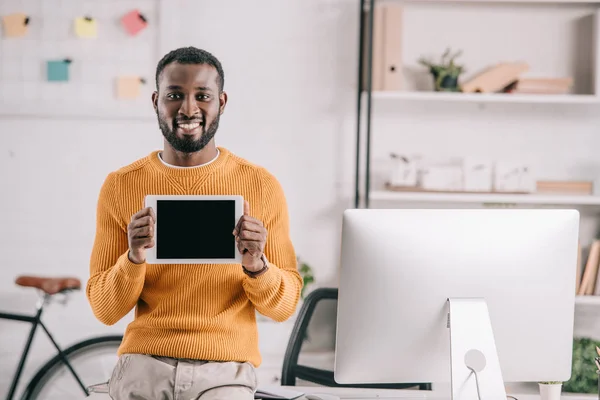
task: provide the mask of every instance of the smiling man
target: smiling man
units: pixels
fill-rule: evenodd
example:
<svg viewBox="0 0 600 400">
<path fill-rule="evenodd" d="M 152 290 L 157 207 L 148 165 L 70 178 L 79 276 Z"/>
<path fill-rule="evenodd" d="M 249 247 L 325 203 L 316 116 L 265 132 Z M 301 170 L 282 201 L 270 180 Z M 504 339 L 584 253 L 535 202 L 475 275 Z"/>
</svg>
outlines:
<svg viewBox="0 0 600 400">
<path fill-rule="evenodd" d="M 224 73 L 220 63 L 211 53 L 192 47 L 173 50 L 161 59 L 156 70 L 156 90 L 151 97 L 164 139 L 164 148 L 108 174 L 99 194 L 95 240 L 92 251 L 86 294 L 95 315 L 101 322 L 112 326 L 135 308 L 135 317 L 127 327 L 119 352 L 119 360 L 109 381 L 109 394 L 114 400 L 131 399 L 157 399 L 252 400 L 256 387 L 255 369 L 261 363 L 255 314 L 255 310 L 277 321 L 285 321 L 295 312 L 303 282 L 297 270 L 295 252 L 289 236 L 289 220 L 285 196 L 278 181 L 265 169 L 235 155 L 225 148 L 215 146 L 215 136 L 228 99 L 224 89 Z M 154 211 L 142 207 L 146 194 L 241 194 L 246 200 L 244 215 L 232 233 L 236 238 L 242 257 L 241 265 L 146 265 L 145 251 L 154 245 Z M 198 225 L 198 230 L 211 228 Z"/>
</svg>

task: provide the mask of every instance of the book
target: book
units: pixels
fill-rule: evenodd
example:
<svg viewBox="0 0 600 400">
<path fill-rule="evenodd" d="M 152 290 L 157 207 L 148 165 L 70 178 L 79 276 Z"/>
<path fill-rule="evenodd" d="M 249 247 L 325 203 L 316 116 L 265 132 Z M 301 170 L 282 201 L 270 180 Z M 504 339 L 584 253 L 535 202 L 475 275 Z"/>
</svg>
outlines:
<svg viewBox="0 0 600 400">
<path fill-rule="evenodd" d="M 600 240 L 596 239 L 592 242 L 589 253 L 587 261 L 585 266 L 583 272 L 582 280 L 579 287 L 578 295 L 593 295 L 595 291 L 599 265 L 600 261 Z"/>
<path fill-rule="evenodd" d="M 518 81 L 521 75 L 529 70 L 529 66 L 527 63 L 519 62 L 502 62 L 488 68 L 475 76 L 462 85 L 462 91 L 466 93 L 474 93 L 478 92 L 485 93 L 493 93 L 501 91 L 513 82 Z"/>
<path fill-rule="evenodd" d="M 285 400 L 292 400 L 297 399 L 305 395 L 303 392 L 296 391 L 278 386 L 270 386 L 266 387 L 259 387 L 255 393 L 254 398 L 257 399 Z"/>
</svg>

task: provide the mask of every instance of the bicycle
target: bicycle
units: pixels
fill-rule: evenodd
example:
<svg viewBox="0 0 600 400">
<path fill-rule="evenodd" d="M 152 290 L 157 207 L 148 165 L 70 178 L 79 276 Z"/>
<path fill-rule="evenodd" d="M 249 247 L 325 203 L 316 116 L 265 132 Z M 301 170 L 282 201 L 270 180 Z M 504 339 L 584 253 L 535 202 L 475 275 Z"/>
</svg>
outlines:
<svg viewBox="0 0 600 400">
<path fill-rule="evenodd" d="M 33 339 L 38 327 L 42 328 L 56 349 L 58 354 L 43 364 L 27 384 L 21 396 L 21 400 L 61 399 L 80 399 L 84 396 L 89 396 L 91 387 L 99 382 L 107 382 L 113 367 L 117 361 L 117 349 L 121 343 L 123 335 L 110 335 L 94 337 L 73 344 L 64 350 L 58 345 L 42 321 L 41 317 L 44 306 L 54 299 L 56 295 L 64 295 L 65 299 L 69 292 L 82 289 L 80 279 L 70 277 L 62 278 L 50 278 L 34 276 L 19 276 L 14 282 L 21 287 L 29 287 L 38 289 L 40 297 L 36 305 L 36 315 L 13 314 L 0 312 L 0 319 L 25 322 L 32 324 L 28 339 L 22 353 L 9 390 L 7 400 L 13 400 L 28 356 Z M 108 368 L 102 374 L 99 370 L 99 364 L 103 364 Z M 104 362 L 104 356 L 108 356 L 108 361 Z M 92 367 L 86 369 L 88 363 Z"/>
</svg>

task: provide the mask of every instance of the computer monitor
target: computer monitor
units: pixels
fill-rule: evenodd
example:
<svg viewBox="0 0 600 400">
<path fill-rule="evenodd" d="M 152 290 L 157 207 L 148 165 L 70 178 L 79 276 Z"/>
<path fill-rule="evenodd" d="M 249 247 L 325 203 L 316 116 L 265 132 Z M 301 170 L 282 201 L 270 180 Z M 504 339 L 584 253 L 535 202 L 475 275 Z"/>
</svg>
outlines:
<svg viewBox="0 0 600 400">
<path fill-rule="evenodd" d="M 576 267 L 579 235 L 579 214 L 575 209 L 352 209 L 343 213 L 341 259 L 336 336 L 335 379 L 338 383 L 451 383 L 452 398 L 485 398 L 505 400 L 504 382 L 567 381 L 571 372 Z"/>
</svg>

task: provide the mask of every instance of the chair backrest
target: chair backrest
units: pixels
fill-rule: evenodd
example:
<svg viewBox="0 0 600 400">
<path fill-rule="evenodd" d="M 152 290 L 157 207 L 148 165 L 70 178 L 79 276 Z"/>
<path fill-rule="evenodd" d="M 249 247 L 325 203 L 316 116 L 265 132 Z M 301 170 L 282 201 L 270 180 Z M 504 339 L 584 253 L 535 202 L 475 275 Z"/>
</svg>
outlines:
<svg viewBox="0 0 600 400">
<path fill-rule="evenodd" d="M 337 305 L 338 292 L 338 288 L 318 288 L 309 293 L 304 300 L 296 320 L 289 339 L 283 363 L 282 371 L 281 384 L 285 386 L 294 386 L 296 379 L 295 370 L 298 365 L 298 359 L 308 331 L 309 325 L 313 317 L 316 308 L 319 303 L 324 300 L 334 300 Z M 333 314 L 332 324 L 335 328 L 336 322 Z"/>
<path fill-rule="evenodd" d="M 336 327 L 338 288 L 318 288 L 309 293 L 305 299 L 299 312 L 289 339 L 282 368 L 281 385 L 286 386 L 296 386 L 296 378 L 326 386 L 370 388 L 403 389 L 417 387 L 422 390 L 431 390 L 431 383 L 378 384 L 364 384 L 342 385 L 335 382 L 332 370 L 327 370 L 297 364 L 303 346 L 311 347 L 310 351 L 321 350 L 334 352 L 335 348 L 335 331 Z"/>
</svg>

